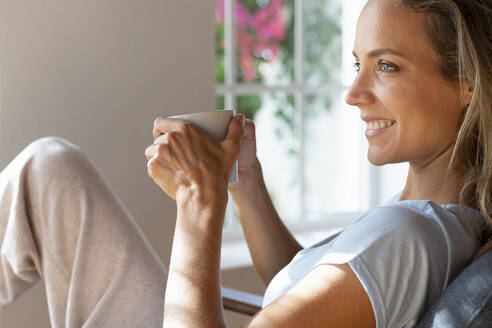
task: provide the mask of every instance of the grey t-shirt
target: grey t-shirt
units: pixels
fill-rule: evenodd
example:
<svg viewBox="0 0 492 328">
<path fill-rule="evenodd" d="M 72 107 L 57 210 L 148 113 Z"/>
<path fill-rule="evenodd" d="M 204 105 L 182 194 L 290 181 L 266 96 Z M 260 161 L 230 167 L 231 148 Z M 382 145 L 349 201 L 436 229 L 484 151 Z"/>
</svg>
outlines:
<svg viewBox="0 0 492 328">
<path fill-rule="evenodd" d="M 484 220 L 477 210 L 467 207 L 465 209 L 471 220 L 462 215 L 457 204 L 437 204 L 428 200 L 410 200 L 398 201 L 400 192 L 384 205 L 367 212 L 355 220 L 342 231 L 314 245 L 299 252 L 288 265 L 277 274 L 270 283 L 264 297 L 263 308 L 287 292 L 318 265 L 348 263 L 361 282 L 370 299 L 376 320 L 376 327 L 406 328 L 415 326 L 424 314 L 459 272 L 465 268 L 479 249 L 479 236 Z"/>
</svg>

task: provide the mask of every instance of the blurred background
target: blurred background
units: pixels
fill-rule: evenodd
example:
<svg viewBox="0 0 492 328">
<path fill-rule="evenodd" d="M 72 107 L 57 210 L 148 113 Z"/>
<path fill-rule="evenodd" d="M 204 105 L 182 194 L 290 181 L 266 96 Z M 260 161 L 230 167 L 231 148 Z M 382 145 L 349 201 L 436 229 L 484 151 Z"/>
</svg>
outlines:
<svg viewBox="0 0 492 328">
<path fill-rule="evenodd" d="M 175 217 L 175 206 L 147 177 L 144 150 L 152 141 L 151 129 L 155 116 L 234 108 L 256 122 L 258 155 L 262 164 L 268 189 L 281 217 L 305 246 L 341 229 L 367 209 L 381 204 L 404 187 L 407 164 L 374 167 L 366 160 L 367 144 L 358 109 L 345 105 L 343 98 L 354 77 L 352 50 L 357 18 L 365 0 L 167 0 L 104 0 L 68 1 L 0 0 L 0 169 L 4 168 L 24 147 L 37 138 L 50 135 L 61 136 L 81 146 L 96 164 L 140 225 L 164 263 L 168 264 Z M 223 285 L 260 294 L 265 288 L 254 271 L 233 207 L 229 203 L 223 243 Z M 42 281 L 0 313 L 0 327 L 50 327 Z M 227 319 L 231 326 L 238 326 L 248 318 L 227 312 Z"/>
</svg>

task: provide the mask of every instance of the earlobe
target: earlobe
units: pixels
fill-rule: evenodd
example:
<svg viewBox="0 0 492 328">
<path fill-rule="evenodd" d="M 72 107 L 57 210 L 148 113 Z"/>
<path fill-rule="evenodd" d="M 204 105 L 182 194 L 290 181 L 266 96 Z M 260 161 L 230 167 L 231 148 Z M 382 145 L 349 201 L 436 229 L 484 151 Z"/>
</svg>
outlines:
<svg viewBox="0 0 492 328">
<path fill-rule="evenodd" d="M 472 86 L 471 85 L 467 83 L 466 85 L 467 86 L 463 88 L 462 95 L 462 100 L 463 108 L 467 109 L 471 102 L 471 100 L 473 96 L 474 90 Z"/>
</svg>

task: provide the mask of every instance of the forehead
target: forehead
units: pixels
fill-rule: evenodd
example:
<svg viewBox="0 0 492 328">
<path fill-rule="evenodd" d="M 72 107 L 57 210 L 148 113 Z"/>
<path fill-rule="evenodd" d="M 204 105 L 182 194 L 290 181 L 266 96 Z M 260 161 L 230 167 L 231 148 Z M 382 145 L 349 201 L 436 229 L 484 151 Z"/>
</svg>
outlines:
<svg viewBox="0 0 492 328">
<path fill-rule="evenodd" d="M 437 59 L 431 43 L 426 33 L 424 25 L 424 14 L 419 13 L 396 4 L 394 0 L 369 0 L 362 12 L 358 20 L 355 40 L 354 51 L 360 58 L 372 50 L 382 48 L 390 48 L 405 54 L 412 59 L 419 60 L 426 57 L 428 59 Z"/>
</svg>

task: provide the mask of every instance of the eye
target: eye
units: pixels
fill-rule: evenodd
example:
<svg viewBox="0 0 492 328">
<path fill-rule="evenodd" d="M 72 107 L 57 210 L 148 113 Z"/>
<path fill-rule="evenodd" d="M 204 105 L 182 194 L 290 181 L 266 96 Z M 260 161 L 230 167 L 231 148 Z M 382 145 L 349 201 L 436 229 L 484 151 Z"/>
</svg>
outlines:
<svg viewBox="0 0 492 328">
<path fill-rule="evenodd" d="M 397 66 L 394 65 L 387 62 L 381 60 L 381 61 L 378 62 L 378 70 L 379 70 L 383 72 L 394 72 L 398 70 Z"/>
<path fill-rule="evenodd" d="M 354 71 L 358 73 L 360 70 L 360 62 L 357 61 L 352 64 L 352 65 L 354 69 Z"/>
</svg>

